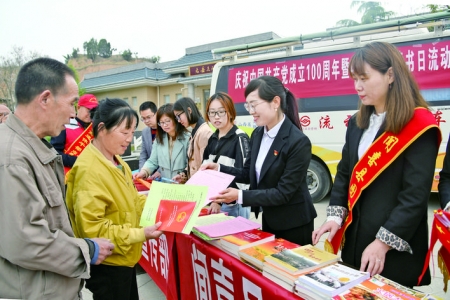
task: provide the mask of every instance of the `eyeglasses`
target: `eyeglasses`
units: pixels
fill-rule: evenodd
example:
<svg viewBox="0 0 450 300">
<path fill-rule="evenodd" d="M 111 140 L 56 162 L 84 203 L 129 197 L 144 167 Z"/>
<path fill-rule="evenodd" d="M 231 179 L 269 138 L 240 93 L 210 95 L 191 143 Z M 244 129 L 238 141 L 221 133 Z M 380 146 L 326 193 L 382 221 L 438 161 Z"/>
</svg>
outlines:
<svg viewBox="0 0 450 300">
<path fill-rule="evenodd" d="M 256 103 L 246 103 L 244 104 L 244 108 L 249 112 L 256 112 L 255 107 L 260 104 L 264 102 L 265 101 L 261 101 L 261 102 L 254 104 Z"/>
<path fill-rule="evenodd" d="M 145 117 L 141 117 L 141 119 L 140 117 L 141 121 L 146 122 L 144 121 L 150 120 L 156 115 L 155 114 Z"/>
<path fill-rule="evenodd" d="M 172 124 L 172 120 L 167 120 L 169 121 L 162 122 L 158 122 L 158 125 L 161 127 L 167 126 Z"/>
<path fill-rule="evenodd" d="M 184 113 L 185 113 L 183 110 L 182 112 L 176 115 L 175 116 L 177 120 L 177 121 L 181 121 L 181 117 L 180 116 Z"/>
<path fill-rule="evenodd" d="M 212 118 L 216 116 L 216 115 L 220 117 L 221 117 L 225 116 L 226 112 L 225 110 L 221 110 L 217 111 L 210 111 L 208 112 L 208 116 Z"/>
</svg>

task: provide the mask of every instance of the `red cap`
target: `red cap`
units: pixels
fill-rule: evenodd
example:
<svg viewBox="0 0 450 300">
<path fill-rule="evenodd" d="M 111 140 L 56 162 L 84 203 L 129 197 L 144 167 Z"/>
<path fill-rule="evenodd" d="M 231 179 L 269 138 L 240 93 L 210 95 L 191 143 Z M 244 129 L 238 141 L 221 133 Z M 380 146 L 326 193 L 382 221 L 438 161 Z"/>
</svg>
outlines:
<svg viewBox="0 0 450 300">
<path fill-rule="evenodd" d="M 78 102 L 78 106 L 82 106 L 87 108 L 90 109 L 96 108 L 98 106 L 98 102 L 96 98 L 93 94 L 86 94 L 82 96 L 81 96 Z"/>
</svg>

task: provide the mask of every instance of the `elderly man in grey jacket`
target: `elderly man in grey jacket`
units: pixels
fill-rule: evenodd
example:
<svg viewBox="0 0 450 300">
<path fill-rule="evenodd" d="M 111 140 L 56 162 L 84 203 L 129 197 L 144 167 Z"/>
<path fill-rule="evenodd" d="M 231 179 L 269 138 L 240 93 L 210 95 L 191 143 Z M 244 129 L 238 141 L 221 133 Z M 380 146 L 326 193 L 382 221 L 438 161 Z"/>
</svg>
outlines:
<svg viewBox="0 0 450 300">
<path fill-rule="evenodd" d="M 79 239 L 74 237 L 64 200 L 64 176 L 61 156 L 56 151 L 46 140 L 45 136 L 57 136 L 75 114 L 74 105 L 78 98 L 78 89 L 72 70 L 60 62 L 49 58 L 39 58 L 24 65 L 18 75 L 16 85 L 17 106 L 15 111 L 0 128 L 1 141 L 0 146 L 0 298 L 15 299 L 80 299 L 84 280 L 89 277 L 90 264 L 100 264 L 111 252 L 114 246 L 108 239 Z"/>
</svg>

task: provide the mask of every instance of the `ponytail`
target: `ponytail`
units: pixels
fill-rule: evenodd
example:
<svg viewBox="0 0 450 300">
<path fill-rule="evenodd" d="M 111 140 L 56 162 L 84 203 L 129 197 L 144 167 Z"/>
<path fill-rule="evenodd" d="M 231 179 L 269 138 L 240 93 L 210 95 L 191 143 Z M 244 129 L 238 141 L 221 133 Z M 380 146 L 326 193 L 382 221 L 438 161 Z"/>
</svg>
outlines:
<svg viewBox="0 0 450 300">
<path fill-rule="evenodd" d="M 286 91 L 286 96 L 285 105 L 282 105 L 282 109 L 284 113 L 290 120 L 290 121 L 302 131 L 302 125 L 301 127 L 298 111 L 298 106 L 294 95 L 287 88 Z"/>
</svg>

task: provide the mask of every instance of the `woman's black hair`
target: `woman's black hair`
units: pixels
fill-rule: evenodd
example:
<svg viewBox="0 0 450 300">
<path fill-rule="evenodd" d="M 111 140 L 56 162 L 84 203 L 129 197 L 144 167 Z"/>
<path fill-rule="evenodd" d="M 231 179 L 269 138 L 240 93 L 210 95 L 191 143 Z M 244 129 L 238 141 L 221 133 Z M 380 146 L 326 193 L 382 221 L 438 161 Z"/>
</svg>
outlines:
<svg viewBox="0 0 450 300">
<path fill-rule="evenodd" d="M 107 98 L 100 101 L 98 106 L 96 109 L 92 119 L 93 127 L 93 134 L 95 139 L 98 135 L 99 131 L 104 129 L 109 130 L 125 121 L 126 123 L 126 128 L 130 129 L 134 121 L 136 121 L 135 129 L 137 127 L 139 122 L 139 118 L 137 112 L 130 107 L 128 103 L 121 99 L 115 98 L 111 99 Z M 103 124 L 99 126 L 100 123 L 104 123 Z"/>
<path fill-rule="evenodd" d="M 183 97 L 176 101 L 173 107 L 174 110 L 178 111 L 182 111 L 186 114 L 189 124 L 189 125 L 194 124 L 196 124 L 201 118 L 202 120 L 202 116 L 197 107 L 195 103 L 191 98 L 187 97 Z M 190 114 L 188 108 L 190 108 L 191 112 Z"/>
<path fill-rule="evenodd" d="M 156 119 L 158 124 L 156 138 L 157 142 L 161 144 L 162 145 L 164 144 L 164 140 L 163 138 L 164 134 L 167 134 L 159 125 L 160 120 L 164 114 L 165 115 L 167 116 L 171 119 L 175 126 L 175 132 L 176 138 L 183 137 L 183 133 L 187 132 L 186 128 L 181 124 L 177 122 L 173 111 L 174 111 L 173 104 L 169 103 L 168 103 L 159 107 L 156 114 Z"/>
<path fill-rule="evenodd" d="M 298 106 L 295 97 L 282 83 L 278 78 L 270 76 L 262 76 L 252 80 L 247 86 L 245 90 L 245 99 L 252 91 L 258 90 L 259 97 L 267 102 L 271 103 L 275 96 L 279 96 L 281 100 L 280 105 L 281 110 L 291 121 L 295 125 L 302 131 L 302 127 L 300 123 L 298 112 Z"/>
</svg>

